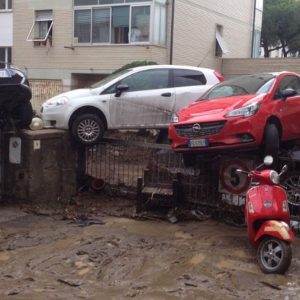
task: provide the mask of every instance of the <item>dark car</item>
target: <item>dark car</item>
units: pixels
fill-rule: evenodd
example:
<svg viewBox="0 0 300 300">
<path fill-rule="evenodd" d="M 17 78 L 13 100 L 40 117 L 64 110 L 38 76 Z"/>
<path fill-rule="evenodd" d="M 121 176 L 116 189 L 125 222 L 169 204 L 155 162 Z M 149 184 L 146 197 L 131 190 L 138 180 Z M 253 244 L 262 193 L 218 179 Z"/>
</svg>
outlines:
<svg viewBox="0 0 300 300">
<path fill-rule="evenodd" d="M 30 102 L 32 95 L 28 80 L 23 72 L 16 68 L 12 66 L 0 69 L 0 121 L 2 126 L 13 120 L 14 126 L 20 129 L 28 127 L 30 124 L 33 116 L 33 112 L 31 102 Z"/>
</svg>

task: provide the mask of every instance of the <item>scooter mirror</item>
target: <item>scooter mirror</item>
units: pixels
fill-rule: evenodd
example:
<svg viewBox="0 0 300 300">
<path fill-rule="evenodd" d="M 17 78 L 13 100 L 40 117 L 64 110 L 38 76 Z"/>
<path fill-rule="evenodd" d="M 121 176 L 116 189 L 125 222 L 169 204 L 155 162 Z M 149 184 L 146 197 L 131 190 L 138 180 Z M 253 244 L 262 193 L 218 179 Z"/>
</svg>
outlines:
<svg viewBox="0 0 300 300">
<path fill-rule="evenodd" d="M 264 159 L 264 163 L 267 167 L 268 166 L 272 165 L 273 161 L 273 157 L 269 155 L 265 157 Z"/>
</svg>

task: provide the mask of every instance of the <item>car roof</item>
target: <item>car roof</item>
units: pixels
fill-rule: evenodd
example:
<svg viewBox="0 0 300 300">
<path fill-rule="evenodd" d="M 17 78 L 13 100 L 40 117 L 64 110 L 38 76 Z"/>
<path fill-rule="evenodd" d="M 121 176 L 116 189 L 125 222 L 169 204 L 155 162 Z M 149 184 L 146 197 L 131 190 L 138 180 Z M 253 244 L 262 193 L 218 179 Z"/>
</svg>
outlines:
<svg viewBox="0 0 300 300">
<path fill-rule="evenodd" d="M 160 64 L 162 65 L 152 65 L 142 66 L 131 68 L 132 71 L 144 70 L 155 69 L 163 68 L 176 69 L 186 69 L 202 71 L 214 71 L 213 69 L 202 67 L 198 67 L 187 65 L 166 65 Z"/>
</svg>

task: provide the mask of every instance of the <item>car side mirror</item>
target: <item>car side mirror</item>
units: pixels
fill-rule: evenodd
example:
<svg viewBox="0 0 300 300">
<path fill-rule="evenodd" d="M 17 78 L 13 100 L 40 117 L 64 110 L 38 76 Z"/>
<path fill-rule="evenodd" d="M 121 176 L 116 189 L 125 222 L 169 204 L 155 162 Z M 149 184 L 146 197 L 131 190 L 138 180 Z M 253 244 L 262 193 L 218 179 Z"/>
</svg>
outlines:
<svg viewBox="0 0 300 300">
<path fill-rule="evenodd" d="M 123 92 L 128 90 L 129 88 L 129 86 L 125 84 L 121 84 L 116 87 L 115 97 L 120 97 Z"/>
<path fill-rule="evenodd" d="M 289 97 L 290 97 L 294 96 L 298 94 L 297 91 L 292 88 L 288 88 L 286 89 L 281 92 L 281 96 L 283 100 L 285 100 Z"/>
</svg>

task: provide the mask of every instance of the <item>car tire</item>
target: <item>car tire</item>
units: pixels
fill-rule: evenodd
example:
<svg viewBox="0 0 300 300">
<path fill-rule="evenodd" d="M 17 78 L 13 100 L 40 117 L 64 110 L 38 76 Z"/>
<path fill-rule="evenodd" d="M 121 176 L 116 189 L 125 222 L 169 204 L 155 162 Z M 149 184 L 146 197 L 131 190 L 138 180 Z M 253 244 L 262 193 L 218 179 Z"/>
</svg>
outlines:
<svg viewBox="0 0 300 300">
<path fill-rule="evenodd" d="M 22 102 L 24 103 L 20 103 L 13 113 L 13 118 L 17 121 L 16 123 L 16 127 L 20 129 L 23 129 L 29 127 L 30 123 L 31 124 L 33 116 L 33 111 L 32 106 L 30 102 Z"/>
<path fill-rule="evenodd" d="M 264 134 L 263 145 L 263 156 L 270 155 L 273 157 L 274 161 L 274 166 L 278 160 L 279 151 L 280 145 L 280 138 L 279 131 L 276 125 L 272 123 L 268 123 L 265 128 Z"/>
<path fill-rule="evenodd" d="M 71 129 L 72 134 L 77 142 L 81 143 L 81 144 L 89 146 L 97 144 L 102 138 L 104 133 L 104 127 L 105 129 L 103 122 L 98 115 L 89 113 L 85 114 L 83 114 L 78 116 L 74 121 L 72 124 Z"/>
</svg>

